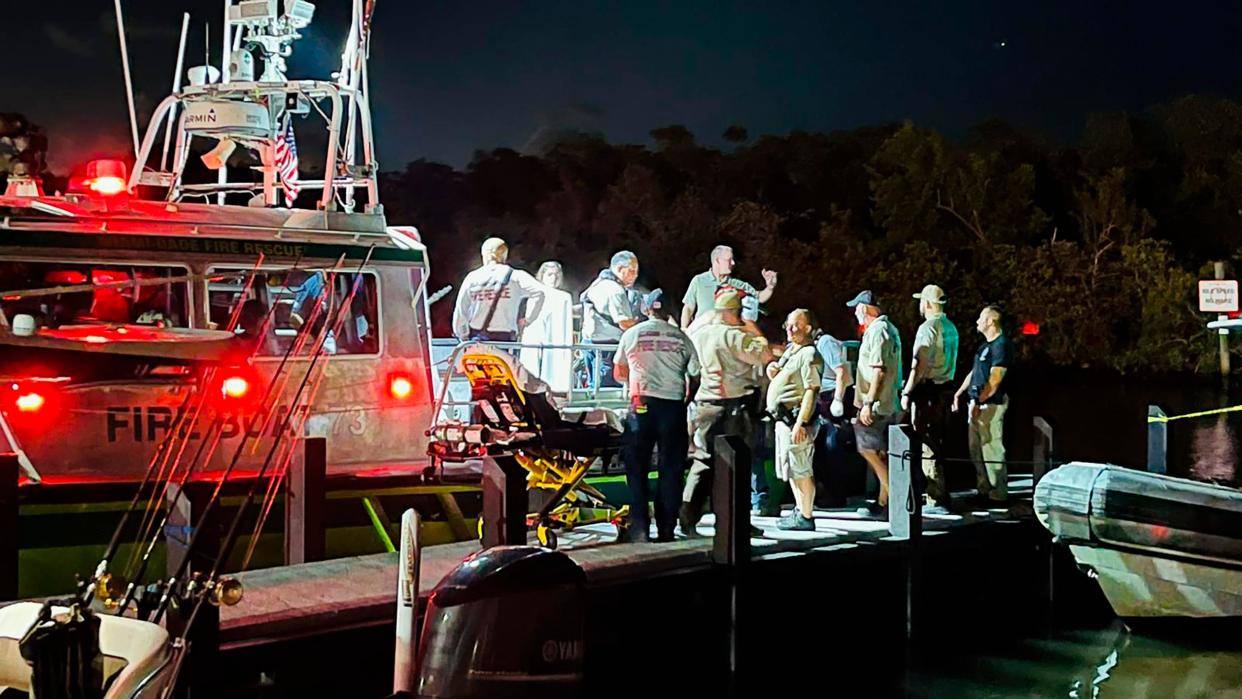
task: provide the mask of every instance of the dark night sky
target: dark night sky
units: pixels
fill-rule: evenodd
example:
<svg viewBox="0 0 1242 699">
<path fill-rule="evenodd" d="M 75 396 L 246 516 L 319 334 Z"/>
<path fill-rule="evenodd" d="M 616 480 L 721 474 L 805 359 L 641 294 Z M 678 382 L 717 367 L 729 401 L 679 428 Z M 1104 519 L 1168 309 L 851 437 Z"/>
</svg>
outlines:
<svg viewBox="0 0 1242 699">
<path fill-rule="evenodd" d="M 462 166 L 475 149 L 532 144 L 542 129 L 574 128 L 602 132 L 613 141 L 646 143 L 650 128 L 682 122 L 711 146 L 731 123 L 743 124 L 754 135 L 799 129 L 832 130 L 907 118 L 955 134 L 993 115 L 1060 140 L 1073 139 L 1089 111 L 1136 110 L 1190 92 L 1242 97 L 1242 4 L 1234 2 L 814 2 L 555 2 L 379 0 L 371 72 L 381 163 L 387 170 L 421 157 Z M 49 0 L 4 8 L 9 26 L 27 30 L 7 33 L 1 110 L 23 112 L 50 131 L 52 163 L 58 167 L 112 150 L 123 150 L 129 137 L 111 1 Z M 218 60 L 222 3 L 199 0 L 125 0 L 131 54 L 141 106 L 156 103 L 170 88 L 182 10 L 193 13 L 188 66 L 202 61 L 204 23 L 211 21 L 213 60 Z M 319 0 L 316 21 L 295 48 L 291 76 L 317 78 L 338 65 L 349 0 Z"/>
</svg>

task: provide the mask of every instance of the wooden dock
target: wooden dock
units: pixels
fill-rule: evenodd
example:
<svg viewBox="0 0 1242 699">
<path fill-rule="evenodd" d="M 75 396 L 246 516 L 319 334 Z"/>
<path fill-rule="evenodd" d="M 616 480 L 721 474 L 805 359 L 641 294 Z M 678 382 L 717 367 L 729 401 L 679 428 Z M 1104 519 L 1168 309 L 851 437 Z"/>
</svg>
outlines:
<svg viewBox="0 0 1242 699">
<path fill-rule="evenodd" d="M 318 633 L 392 623 L 395 616 L 397 569 L 397 553 L 356 557 L 244 572 L 235 576 L 244 584 L 245 596 L 239 605 L 221 609 L 221 650 L 237 649 L 314 635 Z M 710 568 L 714 517 L 708 514 L 698 527 L 700 536 L 658 544 L 615 544 L 616 529 L 607 524 L 585 526 L 560 535 L 560 548 L 584 569 L 590 586 L 609 585 L 682 572 L 702 571 Z M 900 553 L 909 543 L 890 536 L 887 521 L 861 517 L 852 510 L 817 510 L 815 532 L 787 532 L 776 529 L 777 517 L 752 517 L 752 522 L 764 531 L 764 537 L 751 539 L 752 560 L 759 562 L 812 553 L 844 551 L 866 547 Z M 1028 521 L 1033 518 L 1028 501 L 1018 498 L 1009 508 L 972 510 L 958 514 L 923 517 L 923 532 L 928 543 L 982 526 Z M 426 597 L 449 571 L 480 547 L 475 541 L 426 547 L 422 553 L 420 596 Z M 1013 483 L 1020 494 L 1023 484 Z"/>
</svg>

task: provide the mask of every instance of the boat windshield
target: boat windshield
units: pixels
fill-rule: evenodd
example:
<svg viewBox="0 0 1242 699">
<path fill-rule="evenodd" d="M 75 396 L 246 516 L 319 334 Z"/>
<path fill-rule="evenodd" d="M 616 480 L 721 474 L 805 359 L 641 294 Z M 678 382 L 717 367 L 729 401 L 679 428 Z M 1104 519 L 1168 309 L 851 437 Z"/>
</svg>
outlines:
<svg viewBox="0 0 1242 699">
<path fill-rule="evenodd" d="M 41 327 L 56 328 L 66 325 L 105 323 L 146 325 L 156 327 L 188 327 L 188 290 L 184 278 L 190 273 L 183 267 L 85 262 L 57 262 L 0 260 L 0 308 L 10 323 L 17 314 L 30 314 Z"/>
<path fill-rule="evenodd" d="M 356 273 L 337 272 L 332 290 L 325 290 L 330 275 L 322 271 L 308 270 L 263 270 L 248 287 L 242 276 L 232 276 L 208 283 L 210 321 L 220 329 L 226 326 L 238 303 L 242 303 L 237 330 L 240 334 L 258 334 L 266 324 L 268 331 L 256 349 L 259 356 L 282 356 L 293 344 L 300 333 L 310 330 L 310 338 L 318 338 L 327 317 L 338 321 L 339 332 L 329 331 L 324 339 L 324 350 L 327 354 L 372 355 L 379 353 L 379 322 L 377 284 L 374 273 L 364 273 L 349 308 L 344 309 L 343 317 L 337 316 L 337 310 L 349 297 Z M 313 350 L 313 344 L 307 341 L 300 353 L 308 354 Z M 241 268 L 213 268 L 213 271 L 237 272 Z M 320 308 L 316 311 L 316 298 L 324 298 Z"/>
</svg>

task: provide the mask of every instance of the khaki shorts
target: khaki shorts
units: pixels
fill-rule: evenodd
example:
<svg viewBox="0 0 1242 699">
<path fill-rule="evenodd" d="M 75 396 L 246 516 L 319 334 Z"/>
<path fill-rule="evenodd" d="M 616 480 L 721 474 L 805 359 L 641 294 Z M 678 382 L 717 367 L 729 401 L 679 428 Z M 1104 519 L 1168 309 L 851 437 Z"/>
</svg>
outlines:
<svg viewBox="0 0 1242 699">
<path fill-rule="evenodd" d="M 775 441 L 775 474 L 782 480 L 788 481 L 797 478 L 813 478 L 813 455 L 815 438 L 819 428 L 818 420 L 807 427 L 808 438 L 800 444 L 792 444 L 792 428 L 780 421 L 774 421 Z"/>
</svg>

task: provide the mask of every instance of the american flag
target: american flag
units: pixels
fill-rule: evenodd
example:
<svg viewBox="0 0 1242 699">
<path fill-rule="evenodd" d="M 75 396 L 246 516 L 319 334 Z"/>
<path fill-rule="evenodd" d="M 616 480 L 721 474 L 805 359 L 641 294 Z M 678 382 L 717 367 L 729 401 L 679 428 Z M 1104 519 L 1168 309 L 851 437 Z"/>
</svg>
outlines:
<svg viewBox="0 0 1242 699">
<path fill-rule="evenodd" d="M 284 186 L 286 205 L 292 207 L 300 191 L 300 186 L 298 174 L 298 157 L 296 143 L 291 119 L 286 118 L 283 130 L 277 135 L 276 144 L 276 167 Z"/>
</svg>

